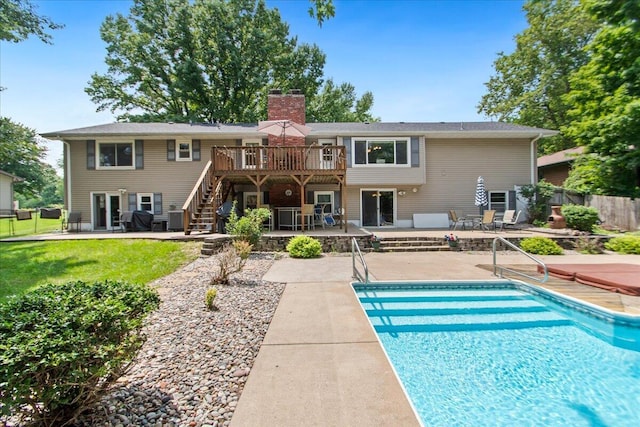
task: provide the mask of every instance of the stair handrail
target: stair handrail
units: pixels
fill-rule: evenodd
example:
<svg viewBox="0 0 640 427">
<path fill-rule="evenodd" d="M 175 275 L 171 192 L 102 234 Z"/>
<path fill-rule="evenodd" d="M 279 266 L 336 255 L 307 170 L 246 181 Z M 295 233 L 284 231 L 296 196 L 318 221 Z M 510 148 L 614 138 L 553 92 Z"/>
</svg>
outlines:
<svg viewBox="0 0 640 427">
<path fill-rule="evenodd" d="M 183 213 L 183 225 L 186 236 L 190 233 L 190 225 L 192 214 L 197 211 L 202 196 L 206 191 L 207 186 L 210 181 L 213 172 L 212 167 L 212 162 L 210 159 L 206 164 L 202 172 L 182 207 Z"/>
<path fill-rule="evenodd" d="M 353 278 L 357 279 L 365 284 L 369 284 L 369 276 L 368 267 L 361 252 L 358 244 L 356 238 L 352 238 L 352 258 Z M 358 256 L 358 261 L 362 265 L 363 269 L 363 274 L 361 274 L 356 265 L 356 252 Z"/>
<path fill-rule="evenodd" d="M 493 275 L 498 277 L 503 278 L 503 272 L 505 271 L 528 278 L 528 279 L 536 281 L 540 283 L 545 283 L 548 279 L 548 269 L 545 263 L 541 260 L 526 252 L 516 245 L 499 236 L 493 239 L 492 247 L 493 255 Z M 497 263 L 497 244 L 498 240 L 511 248 L 523 254 L 535 262 L 543 267 L 544 275 L 542 279 L 527 274 L 522 272 L 511 269 L 505 266 L 499 266 Z M 497 274 L 498 269 L 501 273 Z"/>
</svg>

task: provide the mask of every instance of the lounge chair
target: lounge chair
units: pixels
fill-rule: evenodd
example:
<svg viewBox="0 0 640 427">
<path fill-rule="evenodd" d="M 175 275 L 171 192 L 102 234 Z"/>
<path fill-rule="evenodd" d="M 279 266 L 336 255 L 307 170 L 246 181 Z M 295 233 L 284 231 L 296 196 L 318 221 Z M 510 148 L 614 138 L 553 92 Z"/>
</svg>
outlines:
<svg viewBox="0 0 640 427">
<path fill-rule="evenodd" d="M 321 225 L 324 229 L 325 227 L 325 223 L 323 217 L 323 206 L 318 204 L 314 206 L 314 224 L 317 225 Z"/>
<path fill-rule="evenodd" d="M 515 226 L 518 222 L 519 217 L 523 211 L 519 210 L 516 215 L 515 210 L 510 210 L 506 211 L 505 210 L 505 214 L 502 220 L 497 220 L 496 222 L 496 226 L 498 225 L 500 226 L 500 230 L 503 230 L 505 226 L 506 226 L 510 225 Z M 510 215 L 507 214 L 510 213 Z"/>
<path fill-rule="evenodd" d="M 466 223 L 473 227 L 473 221 L 470 219 L 463 217 L 458 217 L 455 211 L 456 210 L 449 210 L 450 222 L 450 229 L 456 230 L 458 225 L 461 223 L 463 231 L 466 227 Z"/>
<path fill-rule="evenodd" d="M 496 228 L 495 215 L 496 211 L 494 210 L 488 210 L 484 211 L 483 216 L 480 223 L 479 224 L 480 229 L 483 230 L 487 230 L 487 231 L 491 228 L 493 228 L 494 232 L 496 232 Z"/>
</svg>

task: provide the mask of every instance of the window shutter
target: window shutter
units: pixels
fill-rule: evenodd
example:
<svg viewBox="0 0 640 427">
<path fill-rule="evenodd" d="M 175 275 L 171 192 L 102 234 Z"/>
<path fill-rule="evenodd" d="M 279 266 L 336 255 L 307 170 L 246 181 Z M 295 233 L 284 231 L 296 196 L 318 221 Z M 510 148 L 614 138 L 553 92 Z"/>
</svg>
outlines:
<svg viewBox="0 0 640 427">
<path fill-rule="evenodd" d="M 305 203 L 307 204 L 311 204 L 315 203 L 314 196 L 314 191 L 308 191 L 306 192 Z"/>
<path fill-rule="evenodd" d="M 154 206 L 154 215 L 162 215 L 162 193 L 155 193 L 153 194 L 154 198 L 154 202 L 153 200 Z"/>
<path fill-rule="evenodd" d="M 242 146 L 242 139 L 236 139 L 235 141 L 235 145 L 238 146 Z"/>
<path fill-rule="evenodd" d="M 269 197 L 269 191 L 265 191 L 264 193 L 263 191 L 263 204 L 270 204 Z"/>
<path fill-rule="evenodd" d="M 175 145 L 176 141 L 174 140 L 167 140 L 167 161 L 175 161 L 176 159 Z"/>
<path fill-rule="evenodd" d="M 516 208 L 516 191 L 512 190 L 508 192 L 508 205 L 507 209 L 511 210 L 515 210 Z"/>
<path fill-rule="evenodd" d="M 268 138 L 263 138 L 262 141 L 262 145 L 264 146 L 268 146 L 268 142 L 269 142 Z"/>
<path fill-rule="evenodd" d="M 417 137 L 411 137 L 411 167 L 419 167 L 420 165 L 419 152 L 419 138 Z"/>
<path fill-rule="evenodd" d="M 137 194 L 135 193 L 128 193 L 128 209 L 129 211 L 133 211 L 137 210 Z"/>
<path fill-rule="evenodd" d="M 194 139 L 193 141 L 192 139 L 192 161 L 200 161 L 201 159 L 201 141 L 199 140 Z"/>
<path fill-rule="evenodd" d="M 346 166 L 349 168 L 352 164 L 351 159 L 351 137 L 344 137 L 343 140 L 343 144 L 345 147 L 346 162 Z"/>
<path fill-rule="evenodd" d="M 144 169 L 144 165 L 143 140 L 135 140 L 135 168 L 138 169 Z"/>
<path fill-rule="evenodd" d="M 88 140 L 86 141 L 87 163 L 87 169 L 91 170 L 95 170 L 96 168 L 96 157 L 95 153 L 96 145 L 96 141 L 94 140 Z"/>
<path fill-rule="evenodd" d="M 342 207 L 341 204 L 342 197 L 341 196 L 341 191 L 334 191 L 334 210 L 341 212 Z"/>
</svg>

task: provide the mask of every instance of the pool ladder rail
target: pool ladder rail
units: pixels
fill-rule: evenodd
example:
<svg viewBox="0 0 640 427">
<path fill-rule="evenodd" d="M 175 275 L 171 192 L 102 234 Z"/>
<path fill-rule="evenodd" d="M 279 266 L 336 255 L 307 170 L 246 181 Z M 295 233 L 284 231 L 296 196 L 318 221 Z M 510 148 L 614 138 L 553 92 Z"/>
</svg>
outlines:
<svg viewBox="0 0 640 427">
<path fill-rule="evenodd" d="M 361 252 L 358 244 L 355 238 L 352 238 L 352 258 L 353 278 L 356 279 L 365 284 L 369 284 L 369 276 L 368 267 Z M 359 263 L 362 267 L 363 272 L 360 272 L 358 268 L 357 263 Z"/>
<path fill-rule="evenodd" d="M 541 283 L 545 283 L 548 279 L 548 269 L 545 263 L 541 260 L 524 251 L 519 247 L 505 239 L 498 236 L 493 239 L 492 247 L 493 257 L 493 274 L 498 277 L 503 278 L 503 272 L 507 271 L 507 272 L 525 277 L 531 280 Z M 543 267 L 544 275 L 542 278 L 529 275 L 523 272 L 511 269 L 505 266 L 501 266 L 497 264 L 497 243 L 498 241 L 519 252 Z"/>
</svg>

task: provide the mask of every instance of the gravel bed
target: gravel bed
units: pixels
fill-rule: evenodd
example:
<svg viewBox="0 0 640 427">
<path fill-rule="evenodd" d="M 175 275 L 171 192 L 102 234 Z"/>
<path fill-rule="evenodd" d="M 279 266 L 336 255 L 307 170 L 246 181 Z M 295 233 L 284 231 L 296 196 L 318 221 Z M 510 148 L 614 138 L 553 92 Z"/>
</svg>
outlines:
<svg viewBox="0 0 640 427">
<path fill-rule="evenodd" d="M 215 302 L 218 310 L 210 311 L 205 307 L 204 298 L 212 276 L 218 267 L 216 256 L 200 258 L 182 269 L 153 283 L 158 288 L 162 301 L 159 310 L 151 315 L 144 330 L 147 340 L 131 367 L 99 402 L 78 421 L 81 426 L 149 426 L 159 427 L 180 426 L 224 426 L 229 424 L 248 375 L 261 345 L 284 288 L 284 284 L 267 282 L 261 279 L 275 260 L 275 254 L 253 252 L 242 271 L 231 276 L 231 285 L 217 287 L 218 292 Z"/>
</svg>

